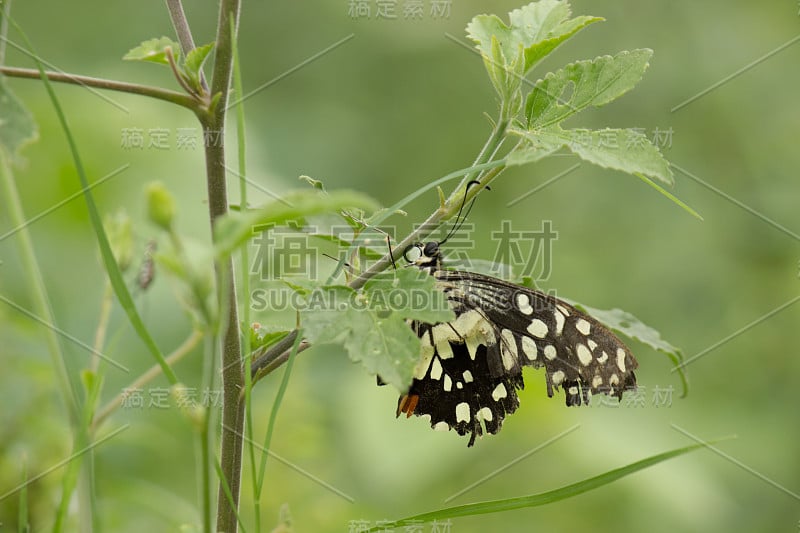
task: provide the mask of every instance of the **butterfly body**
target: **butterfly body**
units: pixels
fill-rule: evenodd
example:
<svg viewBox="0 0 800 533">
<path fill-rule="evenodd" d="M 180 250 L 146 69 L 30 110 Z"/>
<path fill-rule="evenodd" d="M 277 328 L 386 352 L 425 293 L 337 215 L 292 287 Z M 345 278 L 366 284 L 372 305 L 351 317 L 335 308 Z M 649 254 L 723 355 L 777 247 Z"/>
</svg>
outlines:
<svg viewBox="0 0 800 533">
<path fill-rule="evenodd" d="M 635 389 L 636 360 L 628 348 L 604 325 L 568 303 L 542 292 L 478 273 L 442 269 L 438 242 L 414 246 L 419 255 L 411 262 L 435 277 L 438 288 L 444 292 L 457 318 L 451 322 L 435 324 L 412 321 L 411 325 L 421 342 L 421 353 L 411 386 L 398 402 L 397 414 L 429 416 L 431 426 L 439 431 L 453 429 L 461 435 L 470 434 L 469 447 L 484 431 L 494 434 L 498 432 L 506 415 L 513 413 L 519 405 L 517 390 L 524 388 L 522 367 L 544 368 L 548 397 L 560 388 L 565 391 L 567 406 L 588 404 L 590 394 L 604 393 L 621 398 L 623 391 Z"/>
</svg>

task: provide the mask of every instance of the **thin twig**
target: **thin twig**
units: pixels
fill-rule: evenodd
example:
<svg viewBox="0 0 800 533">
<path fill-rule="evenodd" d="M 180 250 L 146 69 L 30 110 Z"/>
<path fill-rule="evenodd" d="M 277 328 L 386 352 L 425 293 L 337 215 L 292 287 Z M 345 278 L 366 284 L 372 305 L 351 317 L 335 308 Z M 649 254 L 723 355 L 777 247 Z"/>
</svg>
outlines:
<svg viewBox="0 0 800 533">
<path fill-rule="evenodd" d="M 90 434 L 94 434 L 99 426 L 117 409 L 122 405 L 128 390 L 141 388 L 163 373 L 160 365 L 155 364 L 141 375 L 115 397 L 98 410 L 91 425 Z M 199 331 L 195 330 L 184 342 L 169 355 L 165 359 L 170 366 L 179 361 L 194 349 L 203 337 L 203 333 Z"/>
<path fill-rule="evenodd" d="M 51 71 L 46 71 L 45 74 L 49 80 L 95 88 L 141 95 L 176 104 L 196 112 L 199 106 L 198 102 L 190 96 L 179 92 L 166 89 L 138 84 Z M 0 66 L 0 74 L 10 77 L 41 80 L 39 70 L 23 68 Z"/>
</svg>

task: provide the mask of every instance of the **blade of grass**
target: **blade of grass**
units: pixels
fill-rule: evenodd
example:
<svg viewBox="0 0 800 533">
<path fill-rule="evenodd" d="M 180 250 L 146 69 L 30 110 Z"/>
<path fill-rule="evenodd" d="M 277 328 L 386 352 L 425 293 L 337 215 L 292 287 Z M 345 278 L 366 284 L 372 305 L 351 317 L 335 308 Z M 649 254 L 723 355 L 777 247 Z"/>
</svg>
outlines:
<svg viewBox="0 0 800 533">
<path fill-rule="evenodd" d="M 646 176 L 637 172 L 635 175 L 680 207 L 694 217 L 702 221 L 704 220 L 702 216 L 682 201 L 672 194 L 651 180 Z"/>
<path fill-rule="evenodd" d="M 29 275 L 31 295 L 36 313 L 50 324 L 54 324 L 55 320 L 40 267 L 36 257 L 31 237 L 25 222 L 21 199 L 5 152 L 0 149 L 0 181 L 4 188 L 7 210 L 13 226 L 22 228 L 18 233 L 17 241 L 20 252 L 19 256 L 23 269 Z M 62 401 L 66 407 L 73 425 L 79 424 L 80 399 L 74 383 L 70 380 L 65 361 L 65 357 L 60 338 L 53 328 L 46 328 L 44 334 Z"/>
<path fill-rule="evenodd" d="M 91 223 L 96 235 L 101 254 L 108 276 L 116 295 L 132 326 L 160 366 L 169 383 L 173 385 L 178 383 L 177 377 L 169 365 L 144 324 L 138 312 L 115 259 L 102 223 L 100 215 L 94 200 L 78 149 L 77 144 L 72 134 L 61 106 L 53 88 L 37 55 L 34 52 L 33 57 L 39 71 L 42 80 L 56 113 L 67 140 L 83 191 Z M 14 24 L 28 47 L 33 52 L 32 44 L 18 26 Z"/>
<path fill-rule="evenodd" d="M 273 404 L 264 443 L 261 449 L 262 453 L 257 488 L 257 495 L 260 499 L 263 484 L 266 464 L 274 428 L 280 406 L 287 387 L 292 368 L 302 339 L 302 328 L 300 328 L 294 340 L 291 352 L 287 361 L 283 376 Z"/>
<path fill-rule="evenodd" d="M 624 477 L 672 458 L 706 447 L 707 443 L 701 443 L 661 453 L 582 481 L 543 493 L 501 500 L 474 503 L 446 508 L 401 519 L 391 523 L 372 528 L 370 532 L 385 528 L 390 529 L 421 522 L 500 512 L 531 507 L 535 507 L 557 502 L 598 488 Z M 718 442 L 725 439 L 718 439 L 712 442 Z"/>
<path fill-rule="evenodd" d="M 211 478 L 211 467 L 217 462 L 213 451 L 214 447 L 211 429 L 214 424 L 213 413 L 217 410 L 205 409 L 203 422 L 200 433 L 200 456 L 199 460 L 201 484 L 201 502 L 203 515 L 203 527 L 204 533 L 212 533 L 215 520 L 213 513 L 213 497 L 214 493 Z M 216 360 L 216 351 L 215 346 L 219 340 L 218 335 L 210 335 L 205 338 L 204 349 L 204 363 L 202 380 L 203 390 L 214 391 L 214 364 Z"/>
<path fill-rule="evenodd" d="M 18 526 L 18 533 L 28 533 L 29 529 L 30 529 L 28 521 L 28 498 L 27 489 L 28 485 L 27 472 L 27 461 L 24 457 L 22 462 L 23 470 L 23 483 L 19 498 L 19 506 L 17 518 Z"/>
</svg>

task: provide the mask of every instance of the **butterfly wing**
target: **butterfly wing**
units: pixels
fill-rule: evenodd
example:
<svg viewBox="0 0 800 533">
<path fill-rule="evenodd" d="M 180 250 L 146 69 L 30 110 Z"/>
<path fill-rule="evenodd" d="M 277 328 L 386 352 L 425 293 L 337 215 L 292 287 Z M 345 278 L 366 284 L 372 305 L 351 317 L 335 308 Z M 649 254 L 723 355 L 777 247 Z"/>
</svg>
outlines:
<svg viewBox="0 0 800 533">
<path fill-rule="evenodd" d="M 514 412 L 520 403 L 515 390 L 524 386 L 521 367 L 525 366 L 544 367 L 548 397 L 561 387 L 566 391 L 566 405 L 588 404 L 590 394 L 602 393 L 621 397 L 624 390 L 634 389 L 636 360 L 626 345 L 604 325 L 571 305 L 550 295 L 484 275 L 459 271 L 438 270 L 433 273 L 439 286 L 446 294 L 457 316 L 452 322 L 433 325 L 418 323 L 412 324 L 422 342 L 422 353 L 410 390 L 399 401 L 397 414 L 429 415 L 431 425 L 436 429 L 454 429 L 461 435 L 471 432 L 470 447 L 482 432 L 481 423 L 490 434 L 499 431 L 504 417 Z"/>
</svg>

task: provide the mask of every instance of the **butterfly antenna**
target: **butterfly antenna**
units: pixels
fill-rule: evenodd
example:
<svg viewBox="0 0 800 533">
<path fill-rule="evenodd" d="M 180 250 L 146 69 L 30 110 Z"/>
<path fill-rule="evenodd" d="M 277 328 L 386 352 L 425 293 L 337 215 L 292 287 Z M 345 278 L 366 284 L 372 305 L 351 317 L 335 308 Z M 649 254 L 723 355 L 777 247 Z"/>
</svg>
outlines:
<svg viewBox="0 0 800 533">
<path fill-rule="evenodd" d="M 472 180 L 467 184 L 464 196 L 455 221 L 450 231 L 443 240 L 438 243 L 442 245 L 458 231 L 462 227 L 475 203 L 476 198 L 473 198 L 468 207 L 466 213 L 462 215 L 466 202 L 468 192 L 471 186 L 476 185 L 480 185 L 480 182 L 476 180 Z M 485 189 L 490 190 L 488 186 Z"/>
</svg>

